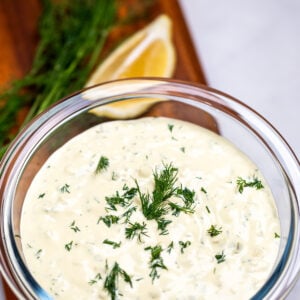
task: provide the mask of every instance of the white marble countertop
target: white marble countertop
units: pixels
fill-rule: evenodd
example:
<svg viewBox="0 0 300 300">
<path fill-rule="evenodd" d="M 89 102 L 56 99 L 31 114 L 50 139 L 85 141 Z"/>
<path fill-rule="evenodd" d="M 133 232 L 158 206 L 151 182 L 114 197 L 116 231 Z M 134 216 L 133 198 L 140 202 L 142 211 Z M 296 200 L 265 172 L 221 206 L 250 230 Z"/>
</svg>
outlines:
<svg viewBox="0 0 300 300">
<path fill-rule="evenodd" d="M 299 158 L 300 154 L 300 140 L 298 132 L 300 125 L 300 20 L 300 0 L 253 0 L 249 1 L 231 0 L 222 1 L 202 0 L 180 0 L 188 24 L 205 73 L 210 86 L 227 93 L 249 105 L 271 122 L 284 137 Z"/>
<path fill-rule="evenodd" d="M 194 43 L 210 86 L 227 93 L 247 104 L 266 118 L 283 136 L 300 159 L 300 140 L 299 136 L 300 120 L 300 0 L 253 0 L 249 1 L 233 0 L 220 1 L 204 0 L 179 0 L 191 32 Z M 300 299 L 300 280 L 287 299 L 296 300 Z"/>
</svg>

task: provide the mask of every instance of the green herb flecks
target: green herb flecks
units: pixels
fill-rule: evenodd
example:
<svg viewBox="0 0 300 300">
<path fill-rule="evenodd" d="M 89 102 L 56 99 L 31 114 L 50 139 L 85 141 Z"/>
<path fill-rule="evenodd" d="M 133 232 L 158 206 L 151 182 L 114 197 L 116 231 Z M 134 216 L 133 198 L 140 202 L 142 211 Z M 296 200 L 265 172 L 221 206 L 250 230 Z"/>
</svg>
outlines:
<svg viewBox="0 0 300 300">
<path fill-rule="evenodd" d="M 280 238 L 280 235 L 279 234 L 275 232 L 274 234 L 274 238 Z"/>
<path fill-rule="evenodd" d="M 131 200 L 133 199 L 137 192 L 137 188 L 130 188 L 126 185 L 124 185 L 122 189 L 124 193 L 120 194 L 118 190 L 115 195 L 110 197 L 105 197 L 105 199 L 108 205 L 107 209 L 115 211 L 117 210 L 117 205 L 124 207 L 128 206 L 131 204 Z"/>
<path fill-rule="evenodd" d="M 65 244 L 65 248 L 67 251 L 71 251 L 72 248 L 74 244 L 73 245 L 73 241 L 68 242 L 70 243 Z"/>
<path fill-rule="evenodd" d="M 167 226 L 173 221 L 169 220 L 166 219 L 162 217 L 155 221 L 157 221 L 157 228 L 160 232 L 160 235 L 167 235 L 168 233 Z"/>
<path fill-rule="evenodd" d="M 118 174 L 114 171 L 113 170 L 111 177 L 112 180 L 115 181 L 118 179 Z"/>
<path fill-rule="evenodd" d="M 212 237 L 214 237 L 220 234 L 221 232 L 222 234 L 222 227 L 217 228 L 217 226 L 215 225 L 211 225 L 209 229 L 208 228 L 207 233 Z"/>
<path fill-rule="evenodd" d="M 116 261 L 113 267 L 106 278 L 104 284 L 104 289 L 108 292 L 111 297 L 111 300 L 116 300 L 118 297 L 119 292 L 118 291 L 118 284 L 119 278 L 121 278 L 132 287 L 132 283 L 131 278 L 119 265 Z"/>
<path fill-rule="evenodd" d="M 109 165 L 109 159 L 107 157 L 103 156 L 101 156 L 99 160 L 96 168 L 95 173 L 98 174 L 107 169 Z"/>
<path fill-rule="evenodd" d="M 107 239 L 106 238 L 103 242 L 103 244 L 111 245 L 113 248 L 114 249 L 119 248 L 121 246 L 121 242 L 118 243 Z"/>
<path fill-rule="evenodd" d="M 248 181 L 240 177 L 238 177 L 236 181 L 237 186 L 239 193 L 241 193 L 243 192 L 245 187 L 252 187 L 257 189 L 258 190 L 264 188 L 263 184 L 262 183 L 257 177 L 253 177 L 253 179 Z"/>
<path fill-rule="evenodd" d="M 75 91 L 79 90 L 83 87 L 96 64 L 109 30 L 112 26 L 116 16 L 115 1 L 109 0 L 96 0 L 60 1 L 42 0 L 42 13 L 39 22 L 39 39 L 31 69 L 27 75 L 21 79 L 14 82 L 9 90 L 0 95 L 0 159 L 6 150 L 8 143 L 17 135 L 11 131 L 15 125 L 19 113 L 22 109 L 31 108 L 23 125 L 52 104 Z"/>
<path fill-rule="evenodd" d="M 75 224 L 75 220 L 71 222 L 73 223 L 70 224 L 70 229 L 72 229 L 75 233 L 80 231 L 79 227 Z"/>
<path fill-rule="evenodd" d="M 102 279 L 102 277 L 100 273 L 97 273 L 93 279 L 92 278 L 89 282 L 88 281 L 89 285 L 94 285 L 95 284 Z"/>
<path fill-rule="evenodd" d="M 60 189 L 60 192 L 65 193 L 70 193 L 70 189 L 69 191 L 70 186 L 67 184 L 63 185 Z"/>
<path fill-rule="evenodd" d="M 35 257 L 38 259 L 40 259 L 42 251 L 42 249 L 40 249 L 35 253 Z"/>
<path fill-rule="evenodd" d="M 38 199 L 40 199 L 44 198 L 45 194 L 46 193 L 41 193 L 43 194 L 39 194 Z"/>
<path fill-rule="evenodd" d="M 122 215 L 122 217 L 126 218 L 125 219 L 124 223 L 128 223 L 134 211 L 135 212 L 137 210 L 137 206 L 131 206 L 133 207 L 129 207 Z"/>
<path fill-rule="evenodd" d="M 203 192 L 205 194 L 207 194 L 207 192 L 205 188 L 204 187 L 200 187 L 202 188 L 200 189 L 202 193 Z"/>
<path fill-rule="evenodd" d="M 190 241 L 182 242 L 184 241 L 179 241 L 180 249 L 181 253 L 183 254 L 184 253 L 184 249 L 185 249 L 192 244 L 191 243 Z"/>
<path fill-rule="evenodd" d="M 209 214 L 211 213 L 211 212 L 208 206 L 206 206 L 206 209 Z"/>
<path fill-rule="evenodd" d="M 145 224 L 144 222 L 141 224 L 137 222 L 136 222 L 134 223 L 130 223 L 129 222 L 128 227 L 125 228 L 125 235 L 127 239 L 132 239 L 135 237 L 137 237 L 138 241 L 141 242 L 142 242 L 142 235 L 147 236 L 146 222 Z"/>
<path fill-rule="evenodd" d="M 194 213 L 194 210 L 185 206 L 179 205 L 173 202 L 170 202 L 169 205 L 172 211 L 172 214 L 175 216 L 179 216 L 180 212 L 189 213 Z"/>
<path fill-rule="evenodd" d="M 218 264 L 225 262 L 225 259 L 226 255 L 225 255 L 223 250 L 220 254 L 216 254 L 215 256 L 215 260 L 216 259 Z"/>
<path fill-rule="evenodd" d="M 168 128 L 170 132 L 172 132 L 174 127 L 174 125 L 172 124 L 168 124 Z"/>
<path fill-rule="evenodd" d="M 103 222 L 107 227 L 109 227 L 113 224 L 117 224 L 120 218 L 118 216 L 112 215 L 107 215 L 103 217 L 101 217 L 103 216 L 99 217 L 97 224 L 101 223 L 100 222 L 100 221 L 104 221 Z"/>
<path fill-rule="evenodd" d="M 165 265 L 161 256 L 161 252 L 163 251 L 162 247 L 159 245 L 157 245 L 153 247 L 150 246 L 145 248 L 146 251 L 150 250 L 151 252 L 151 256 L 149 264 L 151 271 L 149 275 L 152 279 L 152 283 L 156 278 L 157 280 L 160 276 L 158 272 L 158 269 L 162 269 L 167 270 L 167 268 Z"/>
<path fill-rule="evenodd" d="M 171 252 L 174 248 L 174 242 L 172 241 L 168 246 L 166 251 L 169 253 L 171 253 Z"/>
<path fill-rule="evenodd" d="M 173 211 L 173 214 L 177 216 L 178 216 L 180 212 L 189 213 L 194 213 L 195 196 L 195 192 L 185 187 L 186 188 L 182 188 L 182 185 L 181 187 L 176 189 L 176 196 L 181 198 L 183 200 L 184 204 L 184 205 L 181 206 L 175 203 L 171 202 L 169 204 Z"/>
</svg>

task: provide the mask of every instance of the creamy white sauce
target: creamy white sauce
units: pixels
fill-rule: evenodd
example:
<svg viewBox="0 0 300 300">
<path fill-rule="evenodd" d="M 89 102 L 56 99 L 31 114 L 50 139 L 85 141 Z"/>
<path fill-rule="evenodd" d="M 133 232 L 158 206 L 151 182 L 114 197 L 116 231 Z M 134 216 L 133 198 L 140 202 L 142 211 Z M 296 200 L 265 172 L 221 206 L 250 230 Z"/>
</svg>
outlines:
<svg viewBox="0 0 300 300">
<path fill-rule="evenodd" d="M 110 293 L 104 287 L 105 279 L 116 262 L 131 277 L 132 287 L 120 275 L 117 284 L 121 299 L 249 299 L 267 280 L 276 259 L 280 239 L 274 236 L 280 233 L 278 216 L 272 195 L 261 173 L 249 159 L 225 139 L 203 128 L 186 122 L 164 118 L 145 118 L 140 120 L 108 122 L 92 128 L 69 141 L 49 158 L 34 179 L 28 191 L 23 207 L 21 223 L 21 234 L 23 249 L 28 267 L 40 285 L 56 299 L 111 299 Z M 147 220 L 141 210 L 140 199 L 138 193 L 132 200 L 137 209 L 130 217 L 130 223 L 146 223 L 147 235 L 142 235 L 140 242 L 136 237 L 129 239 L 125 237 L 125 228 L 129 226 L 122 220 L 108 227 L 100 218 L 111 214 L 120 216 L 129 208 L 117 206 L 117 211 L 108 210 L 105 198 L 115 195 L 117 190 L 122 195 L 124 186 L 135 187 L 137 182 L 142 192 L 151 194 L 153 190 L 153 172 L 162 170 L 168 163 L 179 169 L 176 186 L 186 187 L 195 193 L 194 213 L 174 215 L 170 212 L 165 218 L 172 221 L 167 228 L 168 234 L 160 235 L 155 220 Z M 167 269 L 157 268 L 159 278 L 152 280 L 150 263 L 151 251 L 144 248 L 157 245 L 162 247 L 161 258 Z M 240 194 L 236 181 L 240 177 L 250 181 L 257 177 L 265 188 L 246 187 Z M 95 170 L 101 156 L 108 159 L 109 165 L 96 174 Z M 222 232 L 212 238 L 208 232 L 212 224 Z M 103 243 L 106 239 L 118 243 L 119 247 Z M 224 254 L 224 261 L 218 263 L 216 255 Z M 166 250 L 172 241 L 173 247 L 170 253 Z M 185 242 L 187 248 L 181 248 Z"/>
</svg>

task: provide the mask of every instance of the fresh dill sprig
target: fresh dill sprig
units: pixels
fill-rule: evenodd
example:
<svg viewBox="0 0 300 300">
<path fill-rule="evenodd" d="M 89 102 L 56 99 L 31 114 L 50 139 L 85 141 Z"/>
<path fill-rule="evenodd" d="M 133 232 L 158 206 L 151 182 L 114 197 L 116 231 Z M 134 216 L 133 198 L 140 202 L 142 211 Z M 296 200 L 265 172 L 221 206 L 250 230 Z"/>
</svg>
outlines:
<svg viewBox="0 0 300 300">
<path fill-rule="evenodd" d="M 103 156 L 101 156 L 99 160 L 96 168 L 95 173 L 98 174 L 103 171 L 107 169 L 109 165 L 109 159 L 107 157 Z"/>
<path fill-rule="evenodd" d="M 125 235 L 127 239 L 132 239 L 135 237 L 137 237 L 138 241 L 141 242 L 142 242 L 142 235 L 147 236 L 147 234 L 146 223 L 144 222 L 141 224 L 137 222 L 133 223 L 129 223 L 128 226 L 128 227 L 125 228 Z"/>
<path fill-rule="evenodd" d="M 150 205 L 150 211 L 148 212 L 151 216 L 151 211 L 155 215 L 155 207 L 156 209 L 158 207 L 172 196 L 174 195 L 177 190 L 175 186 L 176 180 L 177 182 L 178 169 L 171 164 L 168 165 L 164 164 L 164 168 L 159 174 L 156 170 L 153 174 L 154 178 L 154 183 L 153 200 L 151 204 Z M 154 208 L 154 210 L 151 210 L 151 207 Z"/>
<path fill-rule="evenodd" d="M 0 148 L 0 159 L 6 150 L 7 146 L 16 135 L 10 130 L 15 126 L 18 113 L 21 109 L 31 107 L 23 125 L 52 104 L 66 96 L 82 88 L 87 81 L 88 77 L 98 61 L 99 54 L 103 46 L 109 31 L 115 21 L 116 11 L 116 3 L 112 0 L 78 0 L 74 1 L 66 0 L 60 1 L 42 0 L 43 9 L 39 22 L 39 41 L 31 69 L 25 77 L 14 82 L 9 90 L 0 95 Z"/>
<path fill-rule="evenodd" d="M 117 262 L 115 262 L 114 265 L 109 273 L 105 279 L 104 285 L 104 289 L 110 294 L 111 298 L 111 300 L 116 300 L 118 297 L 118 282 L 120 277 L 127 283 L 132 287 L 133 286 L 132 284 L 131 277 L 121 268 Z"/>
<path fill-rule="evenodd" d="M 146 194 L 141 192 L 140 188 L 137 182 L 136 183 L 137 189 L 141 203 L 142 211 L 146 219 L 159 221 L 162 217 L 168 213 L 168 208 L 167 206 L 169 198 L 175 194 L 176 190 L 175 184 L 177 180 L 178 169 L 172 166 L 172 164 L 166 165 L 164 163 L 164 168 L 159 174 L 156 170 L 153 174 L 154 178 L 154 189 L 151 197 L 149 193 Z"/>
<path fill-rule="evenodd" d="M 247 181 L 241 177 L 238 177 L 236 181 L 237 186 L 239 193 L 242 193 L 245 187 L 253 187 L 257 189 L 258 190 L 264 188 L 263 184 L 262 183 L 257 177 L 253 177 L 253 179 L 248 181 Z"/>
<path fill-rule="evenodd" d="M 170 209 L 173 211 L 173 215 L 178 216 L 180 212 L 190 213 L 194 213 L 195 192 L 187 188 L 179 187 L 176 186 L 178 171 L 171 163 L 169 164 L 163 164 L 163 168 L 159 173 L 156 169 L 153 173 L 154 181 L 154 188 L 152 195 L 148 193 L 142 193 L 137 180 L 135 180 L 137 190 L 141 204 L 142 212 L 147 220 L 155 220 L 158 225 L 158 229 L 161 230 L 161 234 L 167 234 L 166 226 L 172 222 L 164 217 L 169 213 Z M 182 199 L 184 205 L 179 205 L 171 200 L 172 196 Z"/>
<path fill-rule="evenodd" d="M 157 280 L 160 276 L 158 273 L 158 269 L 162 269 L 167 270 L 167 268 L 165 265 L 161 256 L 161 252 L 163 251 L 162 247 L 159 245 L 157 245 L 153 247 L 149 246 L 145 248 L 146 251 L 150 250 L 151 252 L 151 256 L 149 264 L 151 271 L 149 275 L 152 279 L 152 283 L 156 278 Z"/>
<path fill-rule="evenodd" d="M 222 227 L 218 227 L 220 228 L 218 230 L 216 225 L 211 225 L 209 229 L 208 228 L 207 233 L 212 237 L 214 237 L 220 234 L 221 232 L 222 234 Z"/>
</svg>

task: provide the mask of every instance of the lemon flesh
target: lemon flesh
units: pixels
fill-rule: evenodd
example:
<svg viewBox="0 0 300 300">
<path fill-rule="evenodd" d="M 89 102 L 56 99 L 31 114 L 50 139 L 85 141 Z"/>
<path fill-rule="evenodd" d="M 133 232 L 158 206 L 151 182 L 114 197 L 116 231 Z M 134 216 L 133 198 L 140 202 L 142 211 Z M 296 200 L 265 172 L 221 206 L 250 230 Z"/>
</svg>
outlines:
<svg viewBox="0 0 300 300">
<path fill-rule="evenodd" d="M 172 42 L 172 23 L 169 17 L 163 14 L 158 17 L 147 26 L 137 32 L 122 43 L 116 50 L 112 52 L 98 68 L 94 72 L 86 84 L 87 87 L 108 81 L 125 78 L 136 77 L 171 77 L 174 71 L 176 58 L 174 46 Z M 156 102 L 162 100 L 158 99 L 156 100 L 141 98 L 138 99 L 112 103 L 92 110 L 92 112 L 98 115 L 115 118 L 129 118 L 141 114 Z"/>
</svg>

